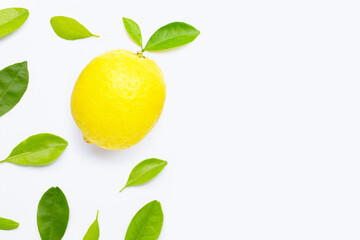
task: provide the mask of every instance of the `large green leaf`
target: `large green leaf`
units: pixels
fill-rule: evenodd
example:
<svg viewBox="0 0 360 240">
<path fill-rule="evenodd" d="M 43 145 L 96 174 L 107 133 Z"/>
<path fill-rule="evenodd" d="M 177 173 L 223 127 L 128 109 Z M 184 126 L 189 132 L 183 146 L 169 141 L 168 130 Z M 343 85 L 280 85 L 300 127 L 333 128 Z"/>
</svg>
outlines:
<svg viewBox="0 0 360 240">
<path fill-rule="evenodd" d="M 24 94 L 27 88 L 29 79 L 29 75 L 27 67 L 27 61 L 19 63 L 7 67 L 0 71 L 0 117 L 12 109 L 20 100 Z"/>
<path fill-rule="evenodd" d="M 167 162 L 159 159 L 153 158 L 142 161 L 137 165 L 136 165 L 132 171 L 125 186 L 120 192 L 127 187 L 131 186 L 140 185 L 145 183 L 151 180 L 159 174 L 167 164 Z"/>
<path fill-rule="evenodd" d="M 52 187 L 43 195 L 38 205 L 37 220 L 38 229 L 42 240 L 61 240 L 64 235 L 65 234 L 69 218 L 69 208 L 66 197 L 59 187 Z"/>
<path fill-rule="evenodd" d="M 95 37 L 100 37 L 98 36 L 93 34 L 75 19 L 68 17 L 60 16 L 56 16 L 51 18 L 50 22 L 53 29 L 56 34 L 60 37 L 67 40 L 74 40 L 86 38 L 94 36 Z"/>
<path fill-rule="evenodd" d="M 126 233 L 125 240 L 157 240 L 160 235 L 163 223 L 163 218 L 164 218 L 160 202 L 156 201 L 152 201 L 139 210 L 132 220 L 128 228 Z"/>
<path fill-rule="evenodd" d="M 4 9 L 0 10 L 0 37 L 2 37 L 16 30 L 22 26 L 26 21 L 29 15 L 29 11 L 27 9 L 21 8 L 6 8 L 8 9 Z"/>
<path fill-rule="evenodd" d="M 0 217 L 0 230 L 12 230 L 18 228 L 19 225 L 20 224 L 14 221 L 9 219 L 3 218 Z"/>
<path fill-rule="evenodd" d="M 144 49 L 145 50 L 163 50 L 178 47 L 189 43 L 196 39 L 196 38 L 201 32 L 195 28 L 187 23 L 179 22 L 174 22 L 164 26 L 159 29 L 151 36 Z"/>
<path fill-rule="evenodd" d="M 4 160 L 0 162 L 7 162 L 19 165 L 45 165 L 50 163 L 57 159 L 67 147 L 68 143 L 67 141 L 55 135 L 47 133 L 43 133 L 41 134 L 33 135 L 25 140 L 15 147 L 9 156 Z"/>
<path fill-rule="evenodd" d="M 142 37 L 140 28 L 136 22 L 128 18 L 123 17 L 123 21 L 125 28 L 126 29 L 128 33 L 137 44 L 142 48 Z"/>
</svg>

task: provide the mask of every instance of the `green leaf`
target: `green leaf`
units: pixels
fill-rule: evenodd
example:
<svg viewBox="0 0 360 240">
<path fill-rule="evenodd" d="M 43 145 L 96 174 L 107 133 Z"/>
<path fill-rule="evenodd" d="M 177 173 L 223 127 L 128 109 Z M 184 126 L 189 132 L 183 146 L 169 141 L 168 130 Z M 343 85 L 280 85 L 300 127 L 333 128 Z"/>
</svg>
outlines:
<svg viewBox="0 0 360 240">
<path fill-rule="evenodd" d="M 58 158 L 66 148 L 68 144 L 68 142 L 60 137 L 52 134 L 46 133 L 34 135 L 25 140 L 15 147 L 11 153 L 4 161 L 0 161 L 0 163 L 7 162 L 19 165 L 46 165 L 52 162 Z"/>
<path fill-rule="evenodd" d="M 17 63 L 13 65 L 9 66 L 5 68 L 0 71 L 0 117 L 11 110 L 20 100 L 24 94 L 27 88 L 29 79 L 29 75 L 27 67 L 27 62 Z"/>
<path fill-rule="evenodd" d="M 84 240 L 98 240 L 100 235 L 99 225 L 98 220 L 98 216 L 99 212 L 98 210 L 95 221 L 92 224 L 89 228 L 86 234 L 83 239 Z"/>
<path fill-rule="evenodd" d="M 61 38 L 68 40 L 74 40 L 86 38 L 94 36 L 95 37 L 100 37 L 98 36 L 93 34 L 77 21 L 74 19 L 68 17 L 60 16 L 56 16 L 51 18 L 50 22 L 53 29 L 56 34 Z"/>
<path fill-rule="evenodd" d="M 200 31 L 188 24 L 181 22 L 174 22 L 160 28 L 151 36 L 144 49 L 145 50 L 163 50 L 178 47 L 189 43 L 196 39 L 196 38 L 200 33 Z"/>
<path fill-rule="evenodd" d="M 3 218 L 0 217 L 0 230 L 12 230 L 18 228 L 19 225 L 20 224 L 14 221 L 9 219 Z"/>
<path fill-rule="evenodd" d="M 152 201 L 146 205 L 141 209 L 136 214 L 131 221 L 126 233 L 125 240 L 157 240 L 160 235 L 163 223 L 163 218 L 164 218 L 160 202 L 156 201 Z"/>
<path fill-rule="evenodd" d="M 61 240 L 65 233 L 67 226 L 69 218 L 69 208 L 67 200 L 64 194 L 59 187 L 52 187 L 43 195 L 38 205 L 37 220 L 38 229 L 42 240 Z"/>
<path fill-rule="evenodd" d="M 120 190 L 120 192 L 126 188 L 126 187 L 144 184 L 145 183 L 151 180 L 159 174 L 167 164 L 167 162 L 159 159 L 153 158 L 149 159 L 147 159 L 141 162 L 137 165 L 134 168 L 131 172 L 126 184 L 124 188 Z"/>
<path fill-rule="evenodd" d="M 126 29 L 128 33 L 137 44 L 142 48 L 142 37 L 140 28 L 136 22 L 128 18 L 123 17 L 123 21 L 125 28 Z"/>
<path fill-rule="evenodd" d="M 6 8 L 8 9 L 4 9 L 0 10 L 0 37 L 2 37 L 16 30 L 22 26 L 26 21 L 29 15 L 29 11 L 27 9 L 21 8 Z"/>
</svg>

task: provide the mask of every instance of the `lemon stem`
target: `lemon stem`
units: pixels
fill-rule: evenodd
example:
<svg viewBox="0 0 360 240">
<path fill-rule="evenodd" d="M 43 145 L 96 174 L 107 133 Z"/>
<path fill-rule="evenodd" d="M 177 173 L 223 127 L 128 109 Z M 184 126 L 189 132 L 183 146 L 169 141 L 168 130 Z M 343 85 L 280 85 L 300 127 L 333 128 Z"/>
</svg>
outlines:
<svg viewBox="0 0 360 240">
<path fill-rule="evenodd" d="M 137 56 L 141 58 L 146 58 L 143 56 L 143 52 L 138 51 L 136 54 Z"/>
</svg>

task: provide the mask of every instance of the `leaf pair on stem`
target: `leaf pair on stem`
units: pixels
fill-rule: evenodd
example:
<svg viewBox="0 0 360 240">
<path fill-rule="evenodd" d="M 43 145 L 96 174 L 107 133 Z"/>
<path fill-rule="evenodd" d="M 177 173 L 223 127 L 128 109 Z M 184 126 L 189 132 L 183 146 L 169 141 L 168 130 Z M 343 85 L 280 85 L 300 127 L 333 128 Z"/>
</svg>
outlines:
<svg viewBox="0 0 360 240">
<path fill-rule="evenodd" d="M 134 21 L 128 18 L 123 18 L 123 21 L 125 28 L 134 41 L 141 47 L 143 53 L 144 51 L 157 50 L 164 50 L 173 48 L 181 46 L 189 43 L 196 39 L 196 38 L 201 32 L 189 24 L 182 22 L 174 22 L 166 25 L 157 30 L 150 38 L 146 44 L 144 48 L 143 47 L 142 37 L 140 28 L 138 24 Z"/>
</svg>

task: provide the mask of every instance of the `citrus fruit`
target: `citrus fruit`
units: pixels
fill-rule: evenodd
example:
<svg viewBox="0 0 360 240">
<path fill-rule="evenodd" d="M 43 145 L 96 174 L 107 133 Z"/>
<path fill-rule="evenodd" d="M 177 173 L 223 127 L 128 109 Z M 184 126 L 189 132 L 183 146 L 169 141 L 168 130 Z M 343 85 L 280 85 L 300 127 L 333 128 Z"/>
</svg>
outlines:
<svg viewBox="0 0 360 240">
<path fill-rule="evenodd" d="M 126 50 L 113 50 L 105 53 L 93 59 L 85 68 L 80 75 L 75 85 L 71 99 L 71 109 L 74 120 L 81 131 L 86 142 L 97 145 L 103 148 L 113 150 L 124 149 L 133 146 L 144 138 L 151 130 L 157 122 L 161 114 L 164 105 L 166 93 L 166 88 L 163 75 L 160 69 L 155 62 L 144 56 L 140 53 L 136 54 Z"/>
</svg>

